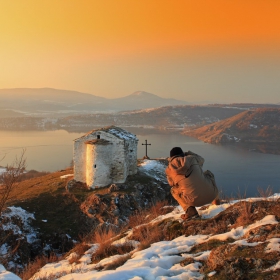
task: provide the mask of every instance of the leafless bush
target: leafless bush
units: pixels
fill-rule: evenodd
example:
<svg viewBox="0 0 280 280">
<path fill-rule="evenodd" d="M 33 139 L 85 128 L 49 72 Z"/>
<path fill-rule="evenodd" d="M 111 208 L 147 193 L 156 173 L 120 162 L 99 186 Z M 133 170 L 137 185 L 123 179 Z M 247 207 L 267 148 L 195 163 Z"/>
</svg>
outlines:
<svg viewBox="0 0 280 280">
<path fill-rule="evenodd" d="M 273 188 L 270 186 L 269 185 L 266 189 L 258 188 L 257 189 L 260 196 L 260 197 L 267 198 L 273 194 Z"/>
<path fill-rule="evenodd" d="M 23 149 L 21 154 L 20 156 L 15 158 L 14 162 L 10 165 L 6 165 L 6 171 L 1 175 L 0 176 L 0 215 L 4 209 L 6 203 L 9 198 L 11 192 L 15 186 L 17 182 L 19 182 L 21 176 L 25 170 L 26 166 L 25 150 Z"/>
</svg>

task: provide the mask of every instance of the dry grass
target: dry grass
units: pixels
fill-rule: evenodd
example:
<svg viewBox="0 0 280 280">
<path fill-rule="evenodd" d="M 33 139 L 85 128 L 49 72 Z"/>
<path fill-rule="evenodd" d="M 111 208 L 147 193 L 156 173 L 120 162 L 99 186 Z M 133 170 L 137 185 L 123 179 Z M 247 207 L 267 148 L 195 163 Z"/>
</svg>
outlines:
<svg viewBox="0 0 280 280">
<path fill-rule="evenodd" d="M 92 262 L 96 263 L 105 258 L 116 255 L 120 255 L 120 257 L 100 269 L 114 269 L 125 263 L 130 258 L 131 252 L 136 248 L 129 242 L 118 245 L 111 244 L 120 236 L 121 229 L 113 226 L 109 227 L 104 226 L 93 230 L 91 233 L 82 238 L 82 242 L 74 247 L 69 253 L 73 253 L 69 259 L 69 263 L 78 263 L 80 258 L 90 246 L 88 244 L 96 243 L 100 245 L 92 255 Z M 163 231 L 157 226 L 153 227 L 147 226 L 143 226 L 136 229 L 135 230 L 133 239 L 137 240 L 141 243 L 139 247 L 140 250 L 149 247 L 151 243 L 159 241 L 164 239 Z M 136 227 L 140 224 L 149 222 L 150 221 L 159 215 L 167 213 L 174 209 L 166 207 L 167 202 L 159 202 L 149 209 L 141 211 L 132 216 L 130 220 L 130 226 Z M 58 261 L 58 258 L 55 258 L 55 255 L 51 255 L 50 259 L 44 256 L 36 258 L 33 262 L 29 263 L 25 269 L 19 276 L 24 280 L 30 278 L 46 264 L 52 262 Z"/>
<path fill-rule="evenodd" d="M 166 207 L 169 205 L 168 201 L 160 201 L 150 207 L 150 208 L 138 211 L 136 211 L 133 215 L 129 217 L 128 226 L 128 228 L 134 228 L 145 223 L 148 223 L 160 215 L 162 215 L 166 214 L 170 212 L 175 208 L 173 207 Z"/>
<path fill-rule="evenodd" d="M 160 241 L 165 239 L 164 232 L 157 226 L 141 225 L 149 222 L 159 215 L 168 213 L 174 209 L 165 206 L 169 204 L 165 201 L 157 203 L 150 208 L 145 210 L 137 211 L 134 215 L 130 217 L 128 224 L 128 228 L 133 228 L 133 237 L 130 239 L 136 240 L 140 242 L 138 249 L 143 249 L 149 247 L 152 243 Z M 99 246 L 95 253 L 92 256 L 92 262 L 96 263 L 102 259 L 108 257 L 118 254 L 119 255 L 123 255 L 128 253 L 135 249 L 130 243 L 126 243 L 119 245 L 112 245 L 113 242 L 117 237 L 121 230 L 116 228 L 109 227 L 105 228 L 99 228 L 92 233 L 85 237 L 85 241 L 99 244 Z M 120 264 L 116 263 L 109 266 L 111 267 L 118 266 Z"/>
<path fill-rule="evenodd" d="M 252 203 L 250 202 L 245 201 L 241 201 L 240 204 L 239 215 L 236 221 L 236 226 L 244 226 L 250 224 L 252 221 L 252 215 L 253 217 L 252 208 Z"/>
<path fill-rule="evenodd" d="M 68 259 L 68 260 L 70 264 L 75 263 L 79 263 L 79 260 L 84 253 L 90 248 L 90 245 L 89 245 L 84 242 L 80 242 L 82 243 L 77 244 L 67 255 L 71 254 L 71 258 Z"/>
<path fill-rule="evenodd" d="M 55 253 L 51 253 L 49 257 L 43 256 L 38 256 L 34 261 L 29 263 L 25 268 L 19 275 L 20 278 L 22 278 L 22 280 L 27 280 L 29 279 L 45 265 L 48 263 L 58 262 L 61 258 L 56 255 Z"/>
<path fill-rule="evenodd" d="M 147 211 L 143 210 L 138 210 L 140 211 L 136 211 L 133 215 L 129 217 L 128 226 L 128 228 L 134 228 L 138 226 L 147 222 L 148 222 L 147 217 Z"/>
<path fill-rule="evenodd" d="M 267 198 L 273 195 L 273 188 L 270 186 L 269 185 L 266 189 L 258 188 L 257 189 L 260 196 L 260 197 Z"/>
<path fill-rule="evenodd" d="M 151 208 L 136 212 L 136 213 L 129 218 L 128 227 L 133 229 L 133 233 L 130 238 L 133 240 L 139 241 L 140 245 L 138 246 L 138 250 L 142 250 L 149 247 L 152 243 L 164 240 L 168 240 L 169 238 L 164 230 L 160 226 L 147 224 L 160 215 L 163 215 L 173 211 L 174 207 L 168 207 L 169 203 L 166 201 L 161 201 L 151 206 Z"/>
<path fill-rule="evenodd" d="M 51 193 L 55 192 L 59 189 L 65 190 L 66 181 L 61 179 L 60 180 L 60 176 L 68 174 L 73 172 L 72 168 L 66 170 L 54 172 L 40 177 L 35 177 L 31 179 L 23 181 L 17 184 L 16 188 L 11 192 L 11 198 L 9 202 L 12 204 L 16 201 L 21 201 L 25 200 L 36 199 L 40 195 L 47 193 Z"/>
<path fill-rule="evenodd" d="M 117 227 L 98 227 L 94 232 L 89 234 L 86 238 L 89 242 L 97 243 L 99 244 L 103 244 L 109 242 L 113 243 L 113 238 L 117 236 L 119 232 Z"/>
<path fill-rule="evenodd" d="M 142 250 L 148 248 L 153 243 L 158 242 L 164 240 L 166 240 L 165 232 L 157 225 L 152 225 L 154 226 L 148 225 L 142 225 L 144 226 L 140 226 L 133 229 L 133 233 L 131 237 L 132 240 L 140 241 L 140 245 L 138 246 L 138 250 Z"/>
<path fill-rule="evenodd" d="M 126 243 L 119 245 L 113 245 L 112 243 L 108 242 L 106 243 L 100 244 L 100 245 L 97 250 L 96 250 L 92 256 L 92 263 L 96 263 L 105 258 L 116 255 L 123 255 L 131 252 L 134 248 L 131 243 Z"/>
<path fill-rule="evenodd" d="M 121 256 L 119 257 L 110 263 L 107 264 L 103 266 L 98 267 L 97 269 L 100 270 L 114 270 L 119 267 L 123 265 L 127 260 L 131 258 L 131 255 L 129 254 L 125 254 L 127 255 Z"/>
<path fill-rule="evenodd" d="M 44 176 L 50 174 L 50 172 L 41 171 L 41 172 L 35 170 L 31 170 L 27 172 L 22 174 L 19 179 L 19 182 L 26 180 L 33 179 L 31 178 L 36 178 Z"/>
<path fill-rule="evenodd" d="M 105 258 L 115 255 L 122 255 L 130 252 L 135 249 L 134 248 L 130 243 L 126 243 L 119 245 L 114 245 L 112 244 L 119 236 L 120 229 L 116 227 L 101 227 L 96 229 L 83 238 L 84 242 L 89 243 L 96 243 L 99 245 L 97 249 L 92 255 L 92 263 L 96 263 Z"/>
</svg>

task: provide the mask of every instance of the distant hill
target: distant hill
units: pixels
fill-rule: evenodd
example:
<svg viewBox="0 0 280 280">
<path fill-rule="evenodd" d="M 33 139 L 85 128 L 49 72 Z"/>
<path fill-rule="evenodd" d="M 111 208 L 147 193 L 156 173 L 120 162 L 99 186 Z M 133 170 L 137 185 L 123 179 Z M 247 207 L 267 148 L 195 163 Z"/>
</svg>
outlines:
<svg viewBox="0 0 280 280">
<path fill-rule="evenodd" d="M 90 94 L 67 90 L 61 90 L 49 88 L 39 88 L 35 89 L 29 88 L 18 88 L 14 89 L 0 89 L 0 109 L 5 109 L 16 110 L 28 114 L 45 114 L 53 115 L 53 113 L 58 114 L 73 114 L 82 113 L 103 112 L 141 109 L 173 105 L 180 105 L 187 104 L 187 102 L 179 100 L 162 98 L 153 94 L 139 91 L 125 97 L 113 99 L 108 99 Z"/>
<path fill-rule="evenodd" d="M 137 91 L 130 95 L 120 98 L 113 99 L 112 101 L 114 105 L 122 110 L 132 110 L 159 107 L 177 105 L 184 105 L 189 104 L 185 101 L 168 98 L 162 98 L 154 94 L 145 92 L 143 91 Z"/>
<path fill-rule="evenodd" d="M 97 110 L 107 99 L 89 94 L 73 91 L 52 89 L 48 88 L 35 89 L 23 88 L 18 88 L 16 89 L 0 89 L 0 109 L 5 109 L 18 110 L 27 113 L 43 113 L 65 111 L 71 111 L 73 112 L 82 110 Z"/>
<path fill-rule="evenodd" d="M 220 144 L 237 143 L 252 150 L 256 150 L 260 152 L 280 154 L 280 109 L 268 108 L 260 108 L 262 109 L 251 110 L 242 112 L 237 115 L 224 120 L 195 129 L 189 129 L 184 131 L 184 134 L 195 137 L 208 143 Z"/>
</svg>

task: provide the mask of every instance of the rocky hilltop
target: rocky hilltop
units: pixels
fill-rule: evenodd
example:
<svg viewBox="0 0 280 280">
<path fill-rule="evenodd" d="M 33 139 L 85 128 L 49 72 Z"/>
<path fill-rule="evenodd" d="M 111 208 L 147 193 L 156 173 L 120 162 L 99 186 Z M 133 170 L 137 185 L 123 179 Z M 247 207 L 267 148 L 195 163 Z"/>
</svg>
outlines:
<svg viewBox="0 0 280 280">
<path fill-rule="evenodd" d="M 253 150 L 260 152 L 267 153 L 280 154 L 280 109 L 272 108 L 261 108 L 254 110 L 250 110 L 242 112 L 237 115 L 221 121 L 194 129 L 188 129 L 183 132 L 186 135 L 194 137 L 211 144 L 234 144 Z"/>
</svg>

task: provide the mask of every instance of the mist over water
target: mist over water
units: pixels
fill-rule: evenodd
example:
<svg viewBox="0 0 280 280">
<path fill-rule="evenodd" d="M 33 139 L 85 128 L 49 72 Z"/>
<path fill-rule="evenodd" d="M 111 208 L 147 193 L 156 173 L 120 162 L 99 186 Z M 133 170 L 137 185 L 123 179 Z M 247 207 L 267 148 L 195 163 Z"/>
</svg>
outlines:
<svg viewBox="0 0 280 280">
<path fill-rule="evenodd" d="M 207 144 L 198 140 L 182 135 L 177 131 L 170 132 L 129 128 L 128 130 L 137 135 L 139 140 L 138 147 L 138 158 L 142 158 L 145 154 L 145 148 L 144 144 L 146 139 L 151 145 L 148 146 L 148 156 L 151 158 L 165 158 L 169 156 L 170 149 L 175 146 L 180 146 L 185 151 L 190 150 L 204 157 L 205 161 L 203 168 L 205 170 L 209 169 L 215 174 L 217 185 L 224 195 L 228 197 L 241 197 L 259 196 L 258 188 L 265 190 L 269 186 L 273 188 L 273 192 L 280 192 L 280 174 L 279 170 L 280 162 L 280 155 L 261 154 L 238 148 L 234 145 L 230 146 L 222 146 Z M 27 168 L 29 170 L 34 169 L 40 171 L 54 171 L 64 169 L 70 165 L 73 154 L 73 140 L 83 135 L 85 133 L 69 133 L 63 130 L 55 131 L 0 131 L 0 159 L 5 156 L 0 163 L 3 166 L 12 162 L 16 155 L 20 154 L 22 149 L 26 148 Z"/>
</svg>

